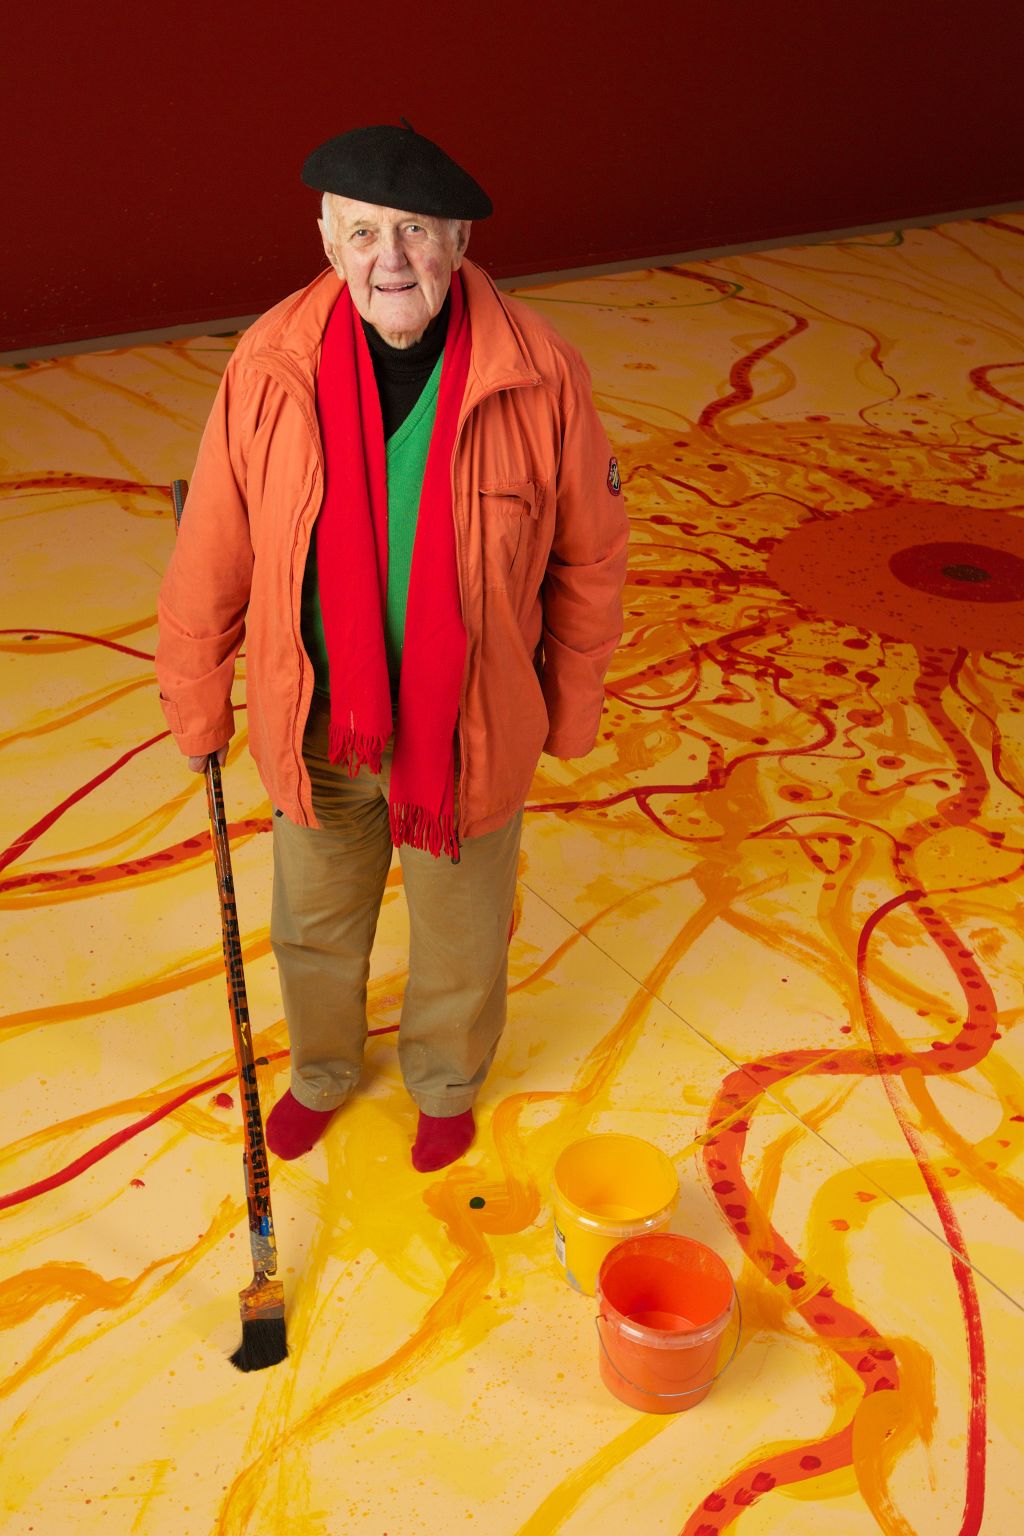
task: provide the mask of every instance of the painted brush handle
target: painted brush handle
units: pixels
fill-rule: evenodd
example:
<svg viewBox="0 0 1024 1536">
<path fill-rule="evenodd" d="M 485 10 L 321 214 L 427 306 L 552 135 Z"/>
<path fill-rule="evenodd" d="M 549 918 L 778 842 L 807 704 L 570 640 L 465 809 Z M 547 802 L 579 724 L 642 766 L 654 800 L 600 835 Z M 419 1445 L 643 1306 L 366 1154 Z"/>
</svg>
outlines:
<svg viewBox="0 0 1024 1536">
<path fill-rule="evenodd" d="M 205 775 L 212 844 L 217 874 L 228 999 L 241 1102 L 243 1109 L 244 1164 L 251 1252 L 255 1275 L 273 1275 L 278 1267 L 270 1194 L 269 1172 L 247 1000 L 220 767 L 215 754 L 209 754 Z M 188 488 L 185 480 L 175 480 L 171 488 L 176 530 L 180 524 Z"/>
</svg>

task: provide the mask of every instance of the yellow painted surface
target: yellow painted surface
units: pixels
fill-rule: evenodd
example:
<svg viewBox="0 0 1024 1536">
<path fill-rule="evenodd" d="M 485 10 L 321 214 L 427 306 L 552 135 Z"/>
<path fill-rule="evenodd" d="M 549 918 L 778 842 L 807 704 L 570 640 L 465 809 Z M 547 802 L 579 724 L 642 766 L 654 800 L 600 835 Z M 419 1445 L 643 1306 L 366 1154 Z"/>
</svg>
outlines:
<svg viewBox="0 0 1024 1536">
<path fill-rule="evenodd" d="M 463 1530 L 506 1536 L 642 1531 L 645 1536 L 863 1536 L 1003 1536 L 1019 1523 L 1024 1093 L 1018 1029 L 1024 968 L 1024 601 L 999 609 L 1002 649 L 972 644 L 985 602 L 921 595 L 906 613 L 888 567 L 890 528 L 1010 551 L 1021 527 L 1024 217 L 1012 216 L 546 287 L 522 295 L 583 349 L 619 460 L 634 531 L 625 639 L 611 671 L 602 741 L 585 762 L 542 761 L 528 808 L 512 969 L 511 1023 L 479 1106 L 480 1133 L 467 1159 L 438 1175 L 415 1175 L 408 1158 L 414 1115 L 398 1075 L 393 1033 L 404 985 L 406 926 L 397 866 L 384 904 L 371 986 L 366 1082 L 308 1159 L 271 1169 L 291 1357 L 277 1369 L 243 1377 L 226 1362 L 239 1337 L 237 1293 L 249 1280 L 238 1114 L 203 791 L 166 740 L 151 673 L 156 587 L 174 538 L 167 483 L 187 474 L 232 338 L 206 338 L 4 369 L 0 605 L 4 995 L 0 1023 L 0 1418 L 4 1536 L 63 1529 L 114 1536 L 437 1536 Z M 682 1184 L 674 1227 L 710 1243 L 730 1264 L 744 1309 L 736 1361 L 692 1414 L 642 1417 L 610 1397 L 598 1379 L 594 1303 L 567 1286 L 553 1251 L 548 1187 L 557 1153 L 581 1134 L 640 1135 L 670 1154 Z M 239 731 L 225 775 L 251 1007 L 266 1109 L 287 1083 L 287 1040 L 269 945 L 270 813 Z M 786 536 L 827 519 L 859 541 L 848 584 L 781 579 Z M 858 623 L 876 575 L 894 630 Z"/>
</svg>

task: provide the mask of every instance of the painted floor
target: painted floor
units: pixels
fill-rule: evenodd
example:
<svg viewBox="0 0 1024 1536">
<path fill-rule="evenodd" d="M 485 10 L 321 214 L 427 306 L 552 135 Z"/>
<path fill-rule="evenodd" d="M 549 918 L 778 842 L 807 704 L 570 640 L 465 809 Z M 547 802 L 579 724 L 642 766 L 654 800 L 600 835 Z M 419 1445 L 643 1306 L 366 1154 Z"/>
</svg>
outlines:
<svg viewBox="0 0 1024 1536">
<path fill-rule="evenodd" d="M 239 1339 L 238 1291 L 250 1278 L 240 1165 L 240 1134 L 203 791 L 167 740 L 152 678 L 156 589 L 174 539 L 167 484 L 190 473 L 200 430 L 234 338 L 206 337 L 2 370 L 3 1006 L 0 1084 L 0 1423 L 4 1536 L 69 1529 L 92 1536 L 447 1536 L 451 1532 L 783 1536 L 1006 1536 L 1018 1521 L 1024 1347 L 1022 977 L 1024 973 L 1024 215 L 1007 216 L 537 288 L 522 295 L 583 349 L 620 462 L 634 532 L 625 639 L 611 671 L 601 744 L 583 763 L 541 762 L 528 807 L 512 965 L 511 1023 L 480 1105 L 480 1136 L 462 1164 L 424 1178 L 407 1161 L 414 1114 L 397 1075 L 393 1033 L 404 982 L 405 920 L 398 868 L 392 874 L 375 955 L 367 1081 L 317 1150 L 271 1171 L 291 1355 L 286 1365 L 244 1377 L 226 1361 Z M 737 1357 L 703 1404 L 679 1415 L 641 1415 L 611 1397 L 598 1376 L 594 1302 L 567 1287 L 553 1249 L 549 1190 L 554 1157 L 574 1137 L 611 1129 L 645 1137 L 673 1157 L 682 1187 L 675 1228 L 709 1243 L 729 1264 L 743 1304 Z M 269 813 L 240 731 L 224 774 L 264 1108 L 287 1084 L 287 1044 L 269 942 Z"/>
</svg>

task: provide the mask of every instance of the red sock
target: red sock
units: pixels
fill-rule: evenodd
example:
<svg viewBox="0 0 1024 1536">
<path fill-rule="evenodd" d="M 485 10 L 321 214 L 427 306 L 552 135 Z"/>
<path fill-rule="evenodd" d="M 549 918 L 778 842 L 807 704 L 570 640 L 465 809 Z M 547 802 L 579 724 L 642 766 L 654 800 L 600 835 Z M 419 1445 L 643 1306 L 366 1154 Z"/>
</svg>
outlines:
<svg viewBox="0 0 1024 1536">
<path fill-rule="evenodd" d="M 412 1151 L 412 1162 L 415 1169 L 421 1172 L 436 1171 L 457 1160 L 469 1149 L 475 1133 L 475 1124 L 472 1110 L 467 1110 L 453 1117 L 436 1117 L 420 1112 L 415 1142 Z"/>
<path fill-rule="evenodd" d="M 307 1108 L 296 1099 L 289 1089 L 273 1108 L 266 1122 L 265 1139 L 270 1150 L 282 1159 L 292 1160 L 307 1153 L 321 1137 L 336 1110 L 320 1111 Z"/>
</svg>

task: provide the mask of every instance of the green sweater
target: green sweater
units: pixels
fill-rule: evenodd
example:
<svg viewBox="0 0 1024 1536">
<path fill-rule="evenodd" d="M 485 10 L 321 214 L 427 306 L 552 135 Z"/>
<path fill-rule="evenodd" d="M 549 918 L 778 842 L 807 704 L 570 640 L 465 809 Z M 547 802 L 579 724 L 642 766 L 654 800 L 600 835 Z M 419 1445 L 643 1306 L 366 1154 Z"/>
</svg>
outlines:
<svg viewBox="0 0 1024 1536">
<path fill-rule="evenodd" d="M 388 576 L 384 625 L 385 642 L 393 695 L 397 695 L 404 636 L 409 580 L 423 478 L 435 419 L 443 357 L 442 353 L 417 403 L 386 444 L 388 519 Z M 303 581 L 301 623 L 303 643 L 313 665 L 316 691 L 329 694 L 329 669 L 319 591 L 316 536 L 314 525 Z"/>
</svg>

